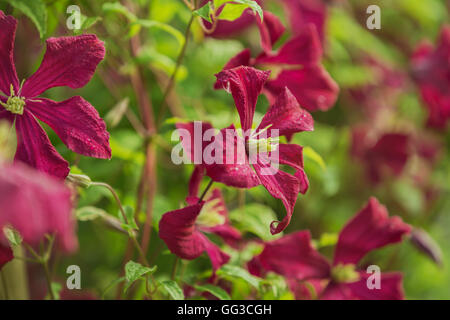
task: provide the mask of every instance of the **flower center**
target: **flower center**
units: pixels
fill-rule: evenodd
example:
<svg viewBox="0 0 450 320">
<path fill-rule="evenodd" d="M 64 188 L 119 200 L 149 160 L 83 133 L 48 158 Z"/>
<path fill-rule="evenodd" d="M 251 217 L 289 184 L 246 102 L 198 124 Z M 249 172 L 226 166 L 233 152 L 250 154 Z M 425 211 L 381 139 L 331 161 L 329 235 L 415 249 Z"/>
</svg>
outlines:
<svg viewBox="0 0 450 320">
<path fill-rule="evenodd" d="M 249 155 L 249 151 L 256 152 L 255 154 L 271 152 L 277 150 L 279 143 L 279 137 L 273 137 L 271 136 L 267 137 L 267 133 L 272 125 L 268 125 L 267 127 L 259 131 L 254 133 L 247 139 L 246 144 L 246 150 Z"/>
<path fill-rule="evenodd" d="M 206 227 L 213 227 L 224 224 L 225 222 L 225 217 L 221 214 L 220 213 L 218 209 L 217 204 L 219 204 L 220 199 L 216 199 L 209 201 L 205 202 L 205 203 L 200 213 L 197 218 L 196 223 L 199 225 Z"/>
<path fill-rule="evenodd" d="M 353 264 L 339 264 L 335 266 L 334 266 L 331 271 L 331 279 L 338 283 L 349 283 L 358 281 L 360 277 L 358 273 L 358 272 L 355 271 L 355 265 Z"/>
<path fill-rule="evenodd" d="M 19 96 L 15 96 L 13 85 L 11 83 L 10 90 L 10 95 L 6 103 L 4 103 L 0 101 L 0 104 L 7 110 L 14 114 L 17 114 L 22 115 L 24 110 L 25 104 L 25 98 Z M 19 89 L 19 93 L 20 95 L 20 91 Z"/>
</svg>

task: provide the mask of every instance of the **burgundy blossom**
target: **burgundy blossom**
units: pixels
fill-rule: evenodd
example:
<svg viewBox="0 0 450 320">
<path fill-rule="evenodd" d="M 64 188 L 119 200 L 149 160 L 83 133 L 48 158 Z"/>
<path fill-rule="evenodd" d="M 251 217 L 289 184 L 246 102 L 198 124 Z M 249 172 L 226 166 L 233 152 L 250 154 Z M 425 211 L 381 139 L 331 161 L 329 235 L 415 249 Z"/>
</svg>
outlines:
<svg viewBox="0 0 450 320">
<path fill-rule="evenodd" d="M 271 47 L 281 35 L 284 29 L 276 16 L 265 12 L 263 23 L 259 23 L 262 41 L 261 46 L 264 50 L 256 58 L 252 58 L 249 48 L 244 50 L 235 56 L 224 66 L 224 71 L 240 66 L 250 66 L 272 70 L 272 77 L 265 83 L 264 92 L 272 103 L 286 86 L 297 99 L 301 106 L 310 111 L 320 110 L 325 111 L 331 108 L 336 101 L 339 90 L 338 86 L 321 64 L 322 49 L 316 28 L 311 24 L 304 28 L 303 32 L 284 43 L 277 52 L 271 52 Z M 220 84 L 216 82 L 215 89 L 221 88 Z"/>
<path fill-rule="evenodd" d="M 294 292 L 299 293 L 299 297 L 311 297 L 304 289 L 305 281 L 310 282 L 315 289 L 320 299 L 336 299 L 340 300 L 357 299 L 400 299 L 404 297 L 402 286 L 402 274 L 394 272 L 381 274 L 380 288 L 368 289 L 367 280 L 371 274 L 357 268 L 358 262 L 371 251 L 401 241 L 403 236 L 411 232 L 411 227 L 398 217 L 389 218 L 387 210 L 375 198 L 371 198 L 366 206 L 341 230 L 336 247 L 332 264 L 313 247 L 309 231 L 301 231 L 287 235 L 277 240 L 265 243 L 262 253 L 254 258 L 249 264 L 249 270 L 254 274 L 260 276 L 269 271 L 277 273 L 286 277 L 291 288 Z"/>
<path fill-rule="evenodd" d="M 0 119 L 5 119 L 15 124 L 18 142 L 15 160 L 24 162 L 39 170 L 64 179 L 69 172 L 68 163 L 63 159 L 52 145 L 47 135 L 39 123 L 38 119 L 47 124 L 54 130 L 67 147 L 73 151 L 83 155 L 100 158 L 111 158 L 111 152 L 109 142 L 109 136 L 105 124 L 94 107 L 78 95 L 62 102 L 56 102 L 39 96 L 51 87 L 66 86 L 74 89 L 82 87 L 87 84 L 93 75 L 98 64 L 104 57 L 105 51 L 103 43 L 94 35 L 84 35 L 73 37 L 50 38 L 46 41 L 47 49 L 42 62 L 37 71 L 21 84 L 16 73 L 13 56 L 14 43 L 17 21 L 11 16 L 7 16 L 0 10 Z"/>
<path fill-rule="evenodd" d="M 12 165 L 0 165 L 0 231 L 6 226 L 10 226 L 19 232 L 25 242 L 32 245 L 39 244 L 46 234 L 55 234 L 61 244 L 63 249 L 67 251 L 74 251 L 77 247 L 77 241 L 75 233 L 75 222 L 72 216 L 72 207 L 70 191 L 62 182 L 46 174 L 39 172 L 20 163 Z M 2 235 L 0 238 L 5 246 L 6 240 Z"/>
<path fill-rule="evenodd" d="M 429 42 L 422 42 L 416 50 L 411 59 L 412 70 L 414 78 L 420 89 L 421 95 L 426 104 L 429 113 L 428 124 L 433 127 L 440 128 L 445 128 L 450 118 L 450 26 L 447 25 L 442 28 L 439 40 L 435 49 Z"/>
<path fill-rule="evenodd" d="M 165 213 L 161 219 L 159 225 L 159 236 L 166 244 L 171 252 L 183 259 L 191 260 L 197 258 L 204 253 L 207 253 L 211 261 L 214 272 L 229 260 L 229 256 L 207 238 L 205 234 L 210 233 L 217 235 L 224 239 L 229 245 L 235 245 L 241 238 L 239 231 L 232 227 L 228 218 L 228 213 L 221 193 L 219 189 L 214 189 L 206 196 L 203 202 L 197 197 L 199 185 L 204 174 L 204 168 L 201 166 L 197 166 L 194 171 L 189 184 L 189 194 L 186 200 L 188 206 L 183 208 Z"/>
<path fill-rule="evenodd" d="M 3 267 L 3 266 L 14 258 L 12 250 L 9 245 L 4 245 L 0 244 L 0 272 Z"/>
<path fill-rule="evenodd" d="M 302 147 L 294 144 L 276 144 L 279 164 L 287 165 L 296 170 L 294 176 L 278 169 L 272 174 L 265 174 L 270 166 L 271 150 L 267 149 L 255 155 L 249 154 L 247 147 L 251 141 L 270 144 L 272 130 L 278 130 L 279 136 L 290 136 L 296 132 L 313 131 L 313 120 L 310 114 L 302 108 L 294 97 L 286 87 L 278 96 L 257 127 L 254 133 L 255 138 L 247 137 L 240 137 L 233 125 L 220 131 L 222 139 L 214 141 L 218 150 L 221 150 L 221 154 L 217 155 L 221 161 L 210 164 L 204 164 L 208 176 L 215 181 L 231 186 L 241 188 L 251 188 L 261 184 L 266 188 L 273 197 L 282 200 L 287 212 L 285 218 L 281 221 L 274 221 L 271 225 L 272 234 L 278 233 L 285 229 L 289 223 L 292 215 L 295 203 L 299 193 L 306 193 L 309 183 L 303 167 Z M 217 84 L 231 92 L 240 117 L 241 128 L 245 132 L 252 128 L 257 99 L 270 73 L 261 71 L 248 67 L 240 66 L 236 68 L 223 71 L 216 75 L 217 79 Z M 236 150 L 232 163 L 227 163 L 227 153 L 229 149 Z M 263 139 L 257 135 L 268 128 L 269 138 Z"/>
</svg>

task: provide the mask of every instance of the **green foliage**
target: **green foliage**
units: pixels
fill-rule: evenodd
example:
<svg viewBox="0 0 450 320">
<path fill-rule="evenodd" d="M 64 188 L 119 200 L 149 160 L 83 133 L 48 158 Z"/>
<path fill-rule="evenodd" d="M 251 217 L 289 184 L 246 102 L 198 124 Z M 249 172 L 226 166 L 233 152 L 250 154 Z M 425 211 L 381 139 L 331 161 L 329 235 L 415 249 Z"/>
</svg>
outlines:
<svg viewBox="0 0 450 320">
<path fill-rule="evenodd" d="M 163 281 L 160 283 L 170 297 L 174 300 L 184 300 L 184 294 L 182 290 L 179 286 L 177 282 L 172 280 L 165 280 L 167 281 Z"/>
<path fill-rule="evenodd" d="M 42 0 L 8 0 L 8 3 L 22 12 L 32 20 L 39 32 L 41 39 L 43 39 L 47 32 L 47 10 L 45 4 Z"/>
<path fill-rule="evenodd" d="M 126 292 L 132 284 L 138 280 L 143 279 L 145 275 L 146 276 L 150 275 L 156 271 L 157 267 L 155 266 L 151 268 L 142 265 L 133 261 L 129 261 L 125 266 L 125 274 L 126 284 L 124 288 L 125 293 Z"/>
</svg>

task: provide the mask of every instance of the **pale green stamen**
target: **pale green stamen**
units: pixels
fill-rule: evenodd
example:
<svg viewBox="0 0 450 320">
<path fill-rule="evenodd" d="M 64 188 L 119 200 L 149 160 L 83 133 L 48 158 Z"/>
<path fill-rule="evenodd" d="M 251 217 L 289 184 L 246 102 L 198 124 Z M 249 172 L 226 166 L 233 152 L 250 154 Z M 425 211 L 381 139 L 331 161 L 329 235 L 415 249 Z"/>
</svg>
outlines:
<svg viewBox="0 0 450 320">
<path fill-rule="evenodd" d="M 0 104 L 7 110 L 14 114 L 22 115 L 24 110 L 25 104 L 25 98 L 18 96 L 15 96 L 13 85 L 11 83 L 10 90 L 10 96 L 8 99 L 6 103 L 4 103 L 0 101 Z M 21 91 L 22 90 L 19 90 L 19 96 Z"/>
<path fill-rule="evenodd" d="M 340 283 L 350 283 L 358 281 L 360 278 L 358 272 L 356 272 L 354 264 L 339 264 L 335 266 L 334 266 L 331 271 L 331 277 L 335 282 Z"/>
<path fill-rule="evenodd" d="M 199 225 L 206 227 L 213 227 L 224 224 L 225 222 L 225 217 L 218 211 L 217 204 L 219 204 L 220 200 L 218 199 L 212 199 L 214 200 L 206 201 L 200 213 L 197 218 L 196 223 Z"/>
</svg>

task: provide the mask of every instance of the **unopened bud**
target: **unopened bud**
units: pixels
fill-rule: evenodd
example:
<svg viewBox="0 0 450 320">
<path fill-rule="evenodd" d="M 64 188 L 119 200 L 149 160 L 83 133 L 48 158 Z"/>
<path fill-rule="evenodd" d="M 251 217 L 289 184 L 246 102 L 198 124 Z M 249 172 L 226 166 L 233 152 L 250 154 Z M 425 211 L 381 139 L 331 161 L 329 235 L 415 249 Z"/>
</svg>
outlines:
<svg viewBox="0 0 450 320">
<path fill-rule="evenodd" d="M 86 188 L 90 187 L 92 183 L 92 181 L 88 176 L 79 174 L 70 174 L 67 176 L 67 180 L 73 183 Z"/>
<path fill-rule="evenodd" d="M 411 234 L 411 242 L 419 251 L 423 253 L 427 256 L 434 262 L 438 265 L 442 265 L 442 253 L 441 249 L 437 243 L 431 237 L 427 232 L 421 229 L 414 228 Z"/>
</svg>

